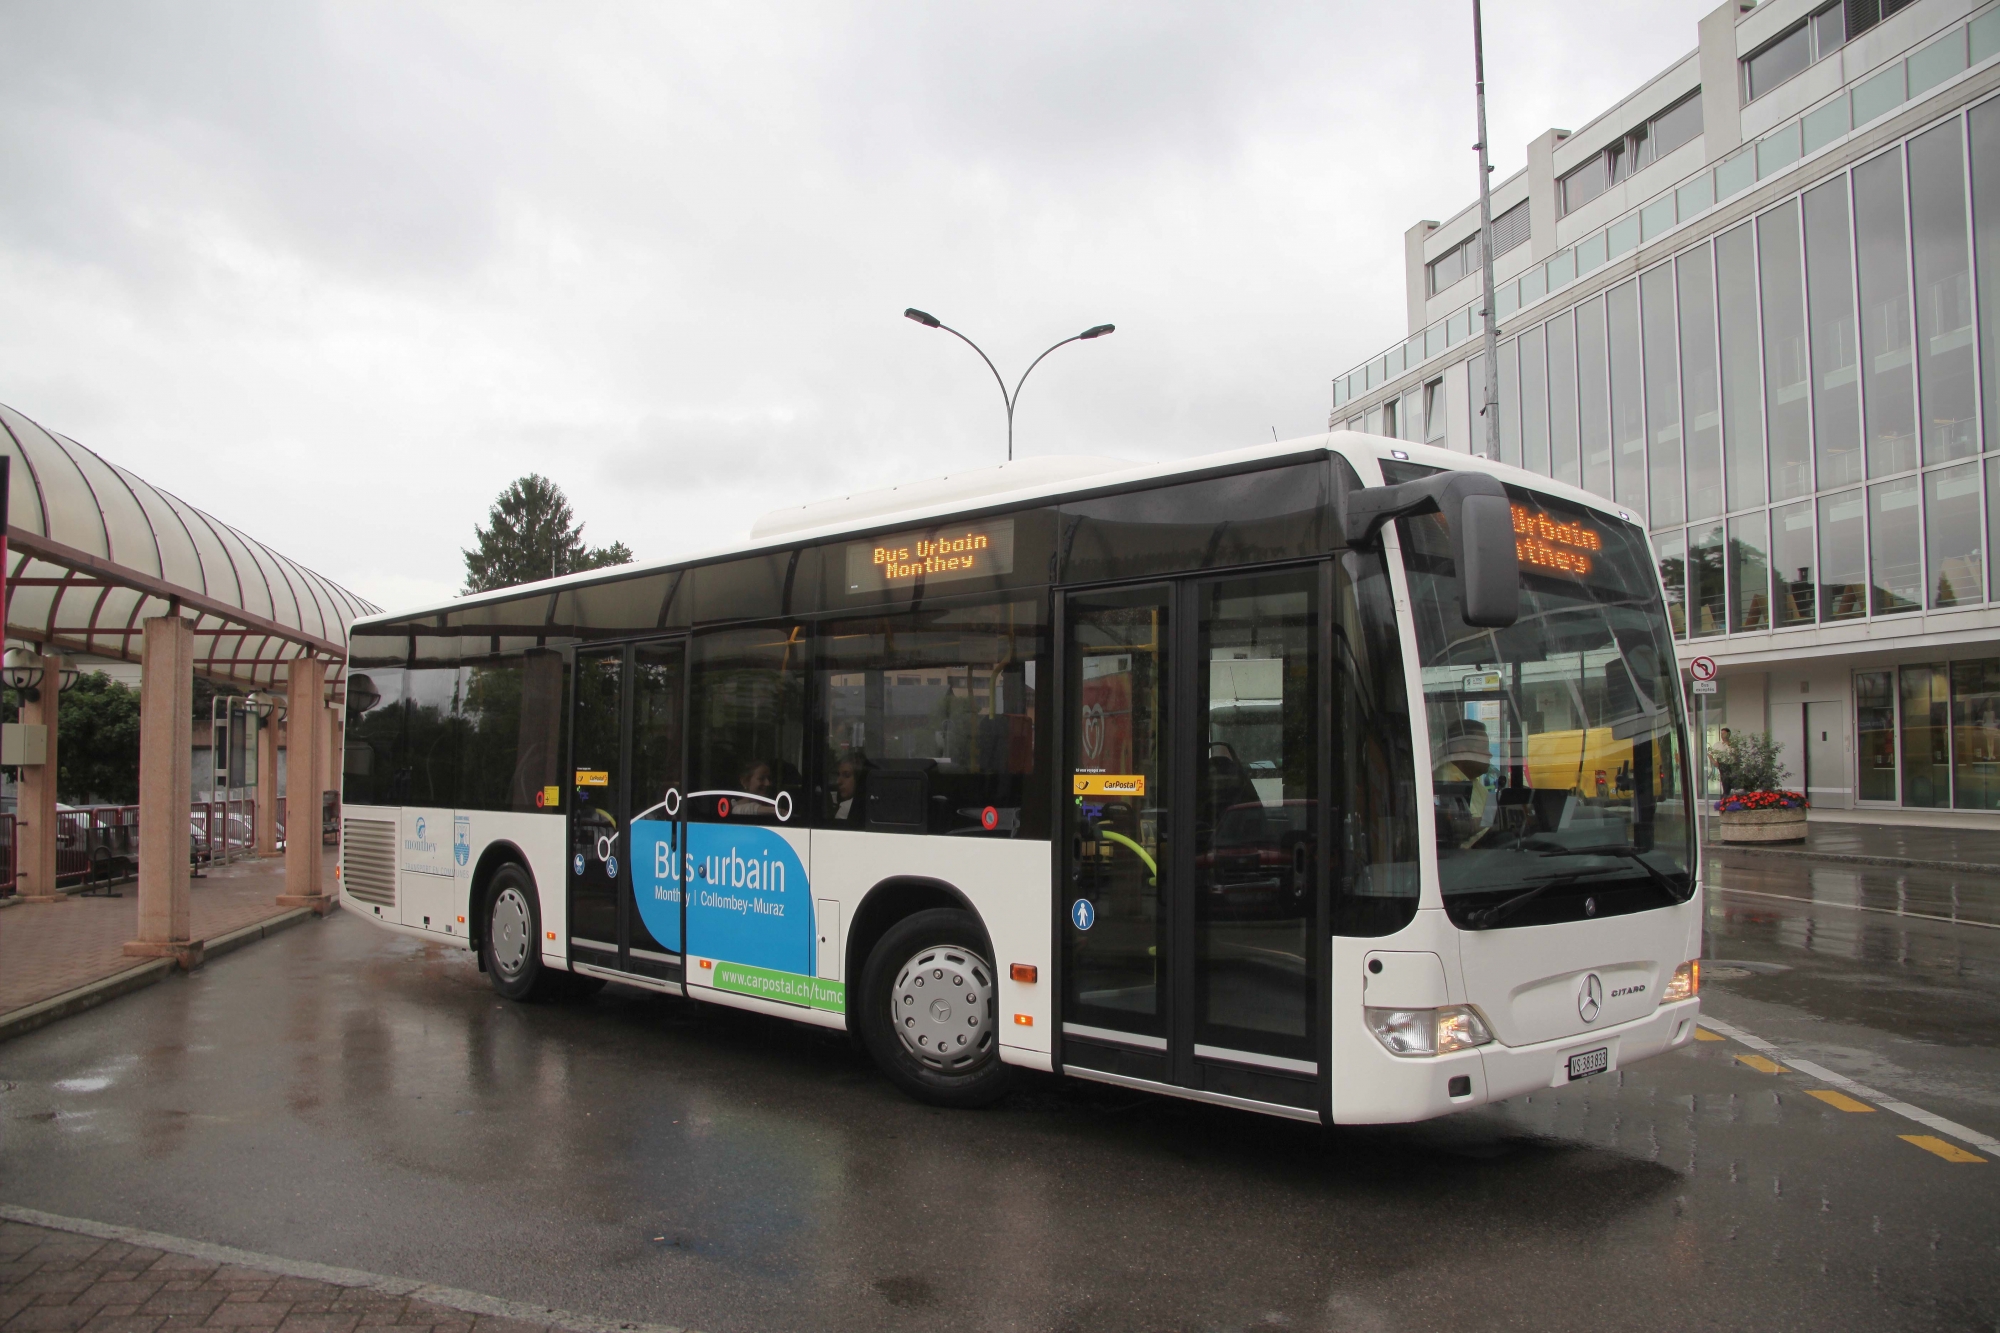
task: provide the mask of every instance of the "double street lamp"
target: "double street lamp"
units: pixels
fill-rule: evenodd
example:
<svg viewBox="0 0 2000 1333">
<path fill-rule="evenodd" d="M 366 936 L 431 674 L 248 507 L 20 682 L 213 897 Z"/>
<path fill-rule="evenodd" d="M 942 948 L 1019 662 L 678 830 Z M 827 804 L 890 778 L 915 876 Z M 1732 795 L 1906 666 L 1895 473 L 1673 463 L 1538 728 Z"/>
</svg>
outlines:
<svg viewBox="0 0 2000 1333">
<path fill-rule="evenodd" d="M 1037 364 L 1056 349 L 1073 342 L 1095 339 L 1116 331 L 1113 324 L 1097 325 L 1052 345 L 1036 358 L 1023 373 L 1011 394 L 996 367 L 977 344 L 960 332 L 942 324 L 935 316 L 921 310 L 910 308 L 904 311 L 905 317 L 929 328 L 940 329 L 960 339 L 978 353 L 994 375 L 1003 395 L 1008 425 L 1007 459 L 1011 462 L 1013 455 L 1013 418 L 1021 387 Z"/>
</svg>

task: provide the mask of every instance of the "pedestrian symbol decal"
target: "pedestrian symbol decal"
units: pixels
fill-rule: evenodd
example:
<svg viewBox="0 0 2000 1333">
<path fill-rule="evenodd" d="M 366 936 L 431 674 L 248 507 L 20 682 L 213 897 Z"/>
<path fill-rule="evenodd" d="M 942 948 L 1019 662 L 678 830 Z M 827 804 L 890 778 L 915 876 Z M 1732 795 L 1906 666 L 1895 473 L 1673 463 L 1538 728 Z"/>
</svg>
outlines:
<svg viewBox="0 0 2000 1333">
<path fill-rule="evenodd" d="M 1093 904 L 1088 899 L 1079 899 L 1073 905 L 1071 911 L 1072 921 L 1079 930 L 1088 931 L 1094 923 L 1096 912 Z"/>
</svg>

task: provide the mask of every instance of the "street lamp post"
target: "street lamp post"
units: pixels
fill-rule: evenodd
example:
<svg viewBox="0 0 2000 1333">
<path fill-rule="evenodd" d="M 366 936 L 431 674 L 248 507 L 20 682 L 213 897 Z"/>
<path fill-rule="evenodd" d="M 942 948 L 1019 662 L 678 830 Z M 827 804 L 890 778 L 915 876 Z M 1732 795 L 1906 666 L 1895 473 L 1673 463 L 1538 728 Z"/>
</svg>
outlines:
<svg viewBox="0 0 2000 1333">
<path fill-rule="evenodd" d="M 1011 463 L 1013 455 L 1013 419 L 1020 391 L 1029 373 L 1054 350 L 1071 342 L 1095 339 L 1115 331 L 1115 324 L 1099 324 L 1052 345 L 1031 362 L 1010 394 L 998 370 L 978 345 L 958 331 L 942 324 L 934 315 L 910 307 L 903 312 L 906 318 L 930 328 L 940 329 L 958 338 L 972 348 L 988 366 L 1001 390 L 1007 415 L 1008 431 L 1007 459 Z"/>
</svg>

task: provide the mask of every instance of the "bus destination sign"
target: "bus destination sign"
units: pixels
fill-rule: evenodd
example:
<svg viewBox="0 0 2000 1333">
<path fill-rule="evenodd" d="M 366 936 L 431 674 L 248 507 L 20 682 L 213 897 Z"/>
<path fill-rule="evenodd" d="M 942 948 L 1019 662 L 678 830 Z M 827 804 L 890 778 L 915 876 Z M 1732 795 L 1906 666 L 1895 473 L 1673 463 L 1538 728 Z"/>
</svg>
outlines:
<svg viewBox="0 0 2000 1333">
<path fill-rule="evenodd" d="M 846 586 L 849 593 L 875 592 L 922 583 L 926 585 L 1013 572 L 1013 519 L 1003 519 L 978 523 L 953 525 L 847 544 L 845 559 Z"/>
<path fill-rule="evenodd" d="M 1591 573 L 1593 562 L 1590 553 L 1603 549 L 1602 537 L 1596 530 L 1579 521 L 1559 522 L 1545 513 L 1517 504 L 1512 506 L 1513 527 L 1517 535 L 1517 557 L 1523 565 L 1584 575 Z"/>
</svg>

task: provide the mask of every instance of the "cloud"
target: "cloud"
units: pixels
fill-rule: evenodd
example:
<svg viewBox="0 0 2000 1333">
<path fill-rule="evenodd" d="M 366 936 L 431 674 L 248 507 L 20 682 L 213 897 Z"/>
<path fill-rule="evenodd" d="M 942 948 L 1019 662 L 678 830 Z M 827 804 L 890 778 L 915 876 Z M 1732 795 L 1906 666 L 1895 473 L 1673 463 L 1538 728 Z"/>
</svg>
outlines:
<svg viewBox="0 0 2000 1333">
<path fill-rule="evenodd" d="M 1001 460 L 1006 426 L 993 376 L 962 343 L 899 318 L 914 303 L 976 337 L 1011 379 L 1045 346 L 1096 321 L 1116 322 L 1116 335 L 1062 349 L 1033 373 L 1016 418 L 1016 450 L 1169 458 L 1322 427 L 1331 376 L 1403 334 L 1401 232 L 1419 217 L 1448 217 L 1472 197 L 1469 18 L 1456 7 L 1073 4 L 645 6 L 81 4 L 0 9 L 11 74 L 0 86 L 0 398 L 381 603 L 458 585 L 461 549 L 498 489 L 531 468 L 565 485 L 594 542 L 623 539 L 644 557 L 723 542 L 776 506 Z M 1548 123 L 1579 126 L 1694 42 L 1698 6 L 1643 3 L 1605 26 L 1568 5 L 1488 5 L 1489 81 L 1502 176 Z"/>
</svg>

